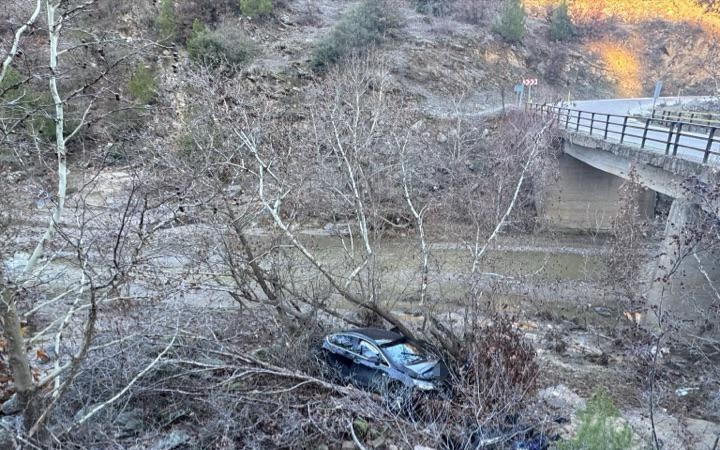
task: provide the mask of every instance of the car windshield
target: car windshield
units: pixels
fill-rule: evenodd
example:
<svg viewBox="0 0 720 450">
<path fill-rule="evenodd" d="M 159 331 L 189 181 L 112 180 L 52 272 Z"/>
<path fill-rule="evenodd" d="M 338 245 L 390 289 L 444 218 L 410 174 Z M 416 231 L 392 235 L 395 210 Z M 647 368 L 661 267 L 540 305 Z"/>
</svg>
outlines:
<svg viewBox="0 0 720 450">
<path fill-rule="evenodd" d="M 417 346 L 410 342 L 402 341 L 400 342 L 396 342 L 383 347 L 385 351 L 391 359 L 403 365 L 410 365 L 419 363 L 427 360 L 428 358 L 426 354 Z"/>
</svg>

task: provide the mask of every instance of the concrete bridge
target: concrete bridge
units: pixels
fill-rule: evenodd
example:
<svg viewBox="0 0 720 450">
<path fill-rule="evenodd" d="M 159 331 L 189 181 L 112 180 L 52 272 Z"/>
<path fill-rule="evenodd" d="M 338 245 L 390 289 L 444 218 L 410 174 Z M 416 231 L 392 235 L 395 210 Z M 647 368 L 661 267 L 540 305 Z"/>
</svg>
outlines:
<svg viewBox="0 0 720 450">
<path fill-rule="evenodd" d="M 563 154 L 560 159 L 559 180 L 539 198 L 540 213 L 549 225 L 556 228 L 604 231 L 610 229 L 612 220 L 619 213 L 621 184 L 632 178 L 646 189 L 636 200 L 638 212 L 653 220 L 658 193 L 667 196 L 672 202 L 665 229 L 665 236 L 646 278 L 650 280 L 645 290 L 649 305 L 659 312 L 672 312 L 674 316 L 693 323 L 695 330 L 717 326 L 708 320 L 717 321 L 718 315 L 707 317 L 707 310 L 720 314 L 720 256 L 715 249 L 695 245 L 696 225 L 706 220 L 720 220 L 720 131 L 711 124 L 700 126 L 694 123 L 660 121 L 651 116 L 652 99 L 625 99 L 578 102 L 570 105 L 528 105 L 528 109 L 556 121 L 563 138 Z M 663 280 L 665 272 L 673 272 L 670 283 Z"/>
</svg>

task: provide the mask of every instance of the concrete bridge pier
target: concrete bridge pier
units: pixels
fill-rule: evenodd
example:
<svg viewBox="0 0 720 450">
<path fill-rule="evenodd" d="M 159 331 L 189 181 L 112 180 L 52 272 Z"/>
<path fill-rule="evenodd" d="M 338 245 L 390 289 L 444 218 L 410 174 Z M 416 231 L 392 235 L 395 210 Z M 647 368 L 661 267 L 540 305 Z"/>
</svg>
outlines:
<svg viewBox="0 0 720 450">
<path fill-rule="evenodd" d="M 720 311 L 720 252 L 713 246 L 709 246 L 697 241 L 698 234 L 702 232 L 699 227 L 706 215 L 696 204 L 684 199 L 675 199 L 671 206 L 666 225 L 664 236 L 659 248 L 658 256 L 652 260 L 649 272 L 652 276 L 647 296 L 648 310 L 645 315 L 645 324 L 651 328 L 659 329 L 661 325 L 659 319 L 663 319 L 662 328 L 672 325 L 697 333 L 709 332 L 715 336 L 720 333 L 717 321 Z"/>
<path fill-rule="evenodd" d="M 541 195 L 539 201 L 541 216 L 546 224 L 553 228 L 589 231 L 607 231 L 611 228 L 613 219 L 618 215 L 620 206 L 620 188 L 624 182 L 622 178 L 589 165 L 568 154 L 562 154 L 559 158 L 559 176 L 557 182 L 547 188 Z M 656 195 L 654 191 L 645 190 L 638 199 L 638 210 L 640 214 L 650 220 L 654 217 Z"/>
</svg>

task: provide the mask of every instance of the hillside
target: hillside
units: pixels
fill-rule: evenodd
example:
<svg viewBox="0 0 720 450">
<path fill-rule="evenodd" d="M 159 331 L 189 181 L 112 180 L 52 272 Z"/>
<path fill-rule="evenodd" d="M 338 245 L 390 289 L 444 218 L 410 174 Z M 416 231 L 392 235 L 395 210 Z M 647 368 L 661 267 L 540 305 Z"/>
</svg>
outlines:
<svg viewBox="0 0 720 450">
<path fill-rule="evenodd" d="M 539 78 L 538 99 L 623 97 L 650 95 L 656 80 L 664 80 L 666 95 L 713 94 L 717 88 L 718 72 L 717 15 L 691 2 L 644 2 L 651 6 L 610 2 L 605 9 L 596 1 L 591 7 L 581 2 L 571 2 L 570 14 L 576 24 L 576 35 L 564 43 L 551 40 L 549 21 L 552 1 L 532 0 L 527 2 L 529 14 L 525 35 L 520 44 L 509 44 L 493 31 L 499 1 L 470 0 L 439 8 L 438 15 L 424 14 L 418 4 L 397 2 L 390 6 L 395 21 L 375 43 L 360 51 L 371 51 L 385 61 L 401 95 L 431 115 L 446 114 L 459 102 L 465 115 L 501 106 L 503 94 L 507 103 L 511 103 L 513 84 L 524 78 Z M 272 98 L 284 98 L 292 104 L 318 76 L 310 67 L 314 49 L 356 4 L 352 2 L 298 2 L 278 3 L 269 18 L 240 17 L 232 5 L 201 19 L 208 28 L 229 27 L 242 30 L 257 48 L 254 57 L 235 76 L 247 80 L 247 87 Z M 183 40 L 194 19 L 190 11 L 179 21 L 180 33 L 177 49 L 186 58 Z M 128 31 L 140 38 L 146 31 L 137 24 Z M 152 17 L 136 18 L 140 23 L 152 22 Z M 164 58 L 152 61 L 162 68 Z"/>
<path fill-rule="evenodd" d="M 716 450 L 720 433 L 719 268 L 720 223 L 712 213 L 720 188 L 690 177 L 679 183 L 693 198 L 661 196 L 640 183 L 632 158 L 622 179 L 570 158 L 568 131 L 519 103 L 512 88 L 523 79 L 536 78 L 532 102 L 650 96 L 657 80 L 664 81 L 664 95 L 720 95 L 720 12 L 712 0 L 4 0 L 0 10 L 0 449 L 259 450 L 478 450 Z M 542 207 L 567 187 L 568 207 L 583 225 L 568 229 L 549 220 Z M 585 196 L 609 206 L 599 216 Z M 714 138 L 703 136 L 707 163 Z M 715 102 L 702 100 L 697 108 L 717 109 Z"/>
</svg>

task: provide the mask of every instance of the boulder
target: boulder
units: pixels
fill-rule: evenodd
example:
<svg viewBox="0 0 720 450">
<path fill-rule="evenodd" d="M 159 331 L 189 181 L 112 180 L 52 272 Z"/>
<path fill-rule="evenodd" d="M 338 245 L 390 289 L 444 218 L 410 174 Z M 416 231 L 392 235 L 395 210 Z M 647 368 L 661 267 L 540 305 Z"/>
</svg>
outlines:
<svg viewBox="0 0 720 450">
<path fill-rule="evenodd" d="M 150 450 L 173 450 L 184 444 L 190 440 L 190 435 L 186 432 L 182 430 L 175 430 L 162 437 L 152 446 Z"/>
<path fill-rule="evenodd" d="M 17 394 L 13 394 L 9 399 L 4 402 L 0 408 L 0 411 L 5 415 L 13 415 L 19 413 L 21 410 L 18 399 Z"/>
<path fill-rule="evenodd" d="M 578 410 L 585 407 L 586 403 L 584 399 L 564 385 L 560 384 L 558 385 L 543 389 L 538 392 L 538 398 L 552 408 L 555 409 L 564 414 L 573 414 Z"/>
</svg>

